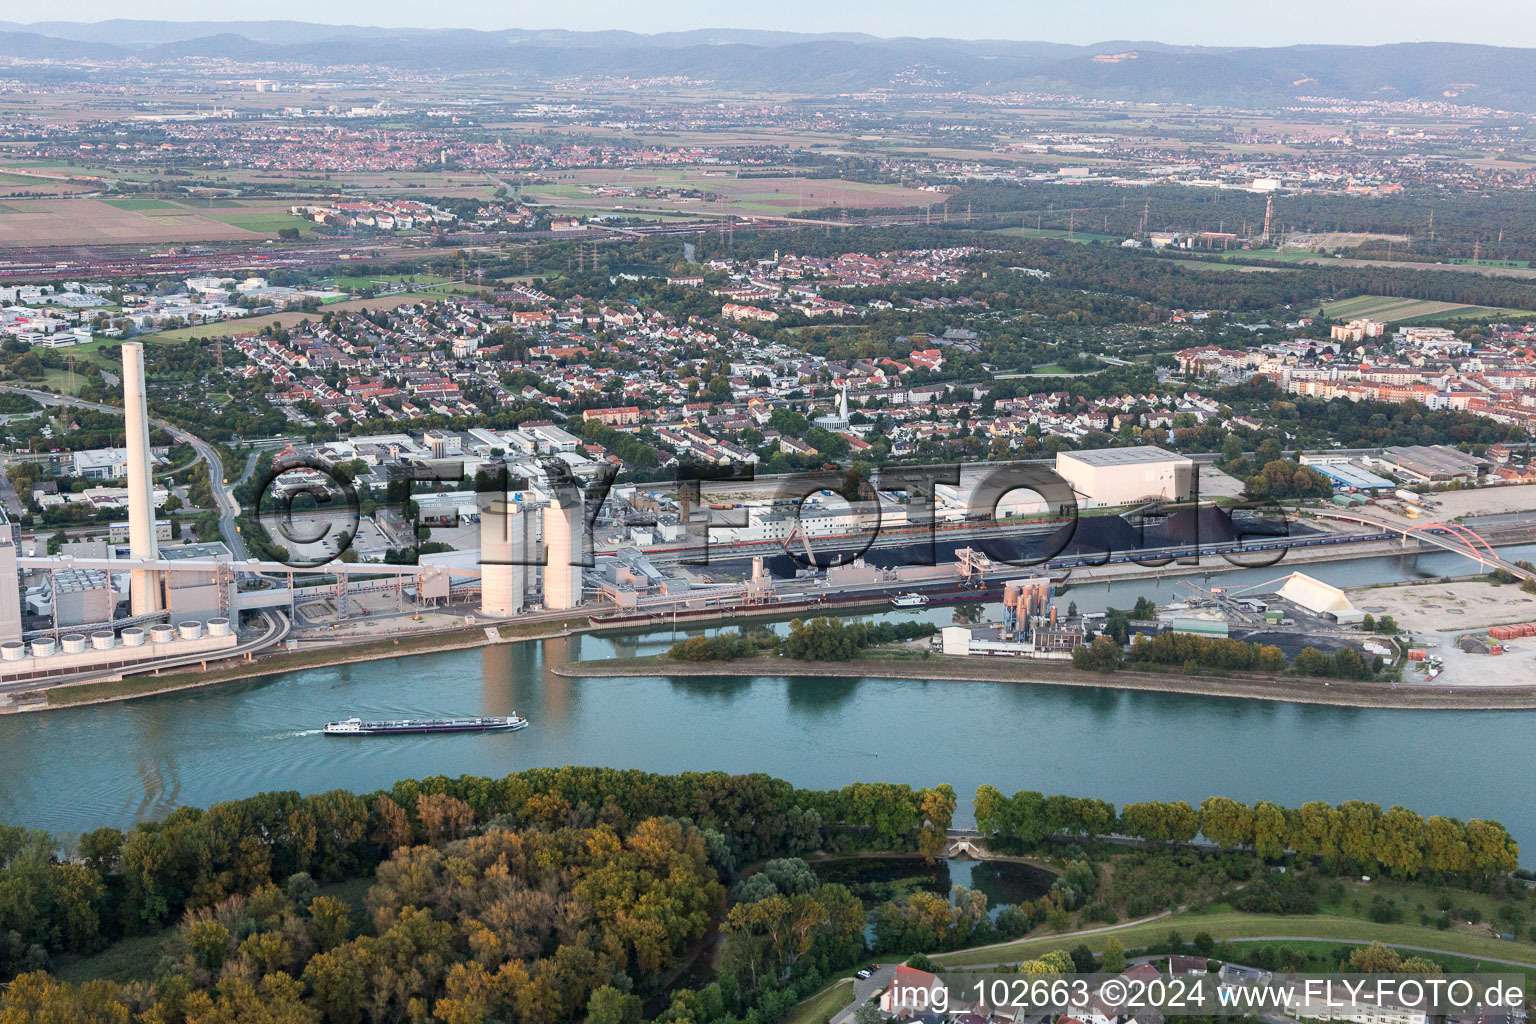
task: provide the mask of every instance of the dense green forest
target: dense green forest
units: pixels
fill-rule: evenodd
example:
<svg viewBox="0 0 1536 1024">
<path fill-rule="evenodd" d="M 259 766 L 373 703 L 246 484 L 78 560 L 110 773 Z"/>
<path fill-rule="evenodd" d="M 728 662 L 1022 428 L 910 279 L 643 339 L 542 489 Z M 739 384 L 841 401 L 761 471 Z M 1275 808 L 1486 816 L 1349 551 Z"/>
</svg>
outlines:
<svg viewBox="0 0 1536 1024">
<path fill-rule="evenodd" d="M 670 776 L 597 768 L 534 769 L 498 779 L 467 777 L 406 781 L 371 795 L 270 793 L 201 810 L 181 807 L 162 821 L 86 833 L 67 851 L 43 832 L 0 830 L 0 929 L 10 984 L 0 1002 L 3 1024 L 142 1021 L 146 1024 L 357 1024 L 404 1021 L 636 1024 L 645 1016 L 664 1024 L 775 1024 L 806 993 L 865 956 L 866 906 L 845 884 L 821 880 L 803 854 L 883 851 L 936 857 L 957 803 L 951 788 L 858 783 L 835 791 L 800 790 L 764 775 L 688 774 Z M 1101 800 L 1021 792 L 1010 798 L 985 785 L 975 794 L 976 821 L 994 842 L 1023 849 L 1058 843 L 1061 871 L 1044 895 L 1005 909 L 993 923 L 980 894 L 957 890 L 957 899 L 899 891 L 872 910 L 879 948 L 941 948 L 1026 932 L 1042 922 L 1060 931 L 1078 908 L 1113 920 L 1097 839 L 1116 832 L 1163 844 L 1185 844 L 1201 833 L 1228 854 L 1175 850 L 1131 862 L 1150 874 L 1164 858 L 1217 857 L 1185 875 L 1191 880 L 1245 878 L 1263 862 L 1293 857 L 1298 868 L 1477 881 L 1509 873 L 1516 865 L 1517 847 L 1498 823 L 1429 817 L 1358 801 L 1289 809 L 1212 797 L 1197 809 L 1183 802 L 1113 805 Z M 156 934 L 164 954 L 153 981 L 61 983 L 45 972 L 55 958 L 89 955 L 115 939 L 136 934 Z M 678 987 L 674 973 L 718 940 L 716 968 L 701 988 Z M 319 886 L 351 878 L 371 879 L 362 916 Z"/>
</svg>

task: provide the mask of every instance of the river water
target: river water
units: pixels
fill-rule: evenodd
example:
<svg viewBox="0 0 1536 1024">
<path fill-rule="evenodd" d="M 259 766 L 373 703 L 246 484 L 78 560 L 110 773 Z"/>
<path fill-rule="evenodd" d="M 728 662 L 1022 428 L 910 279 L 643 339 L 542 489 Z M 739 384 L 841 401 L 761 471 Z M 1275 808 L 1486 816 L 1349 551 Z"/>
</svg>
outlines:
<svg viewBox="0 0 1536 1024">
<path fill-rule="evenodd" d="M 534 766 L 607 765 L 665 772 L 692 770 L 762 771 L 808 787 L 836 787 L 859 779 L 954 786 L 961 800 L 956 820 L 967 821 L 976 785 L 1097 796 L 1119 803 L 1154 798 L 1199 801 L 1211 793 L 1294 806 L 1310 799 L 1364 798 L 1425 813 L 1500 819 L 1530 851 L 1536 851 L 1536 774 L 1529 769 L 1536 713 L 1367 710 L 1175 695 L 1005 684 L 796 677 L 569 679 L 547 671 L 560 663 L 657 652 L 675 639 L 663 632 L 644 636 L 578 637 L 503 645 L 270 676 L 201 692 L 0 719 L 0 821 L 69 833 L 160 816 L 179 804 L 200 805 L 274 789 L 372 791 L 405 777 L 469 774 L 494 776 Z M 533 723 L 519 733 L 358 739 L 324 737 L 317 728 L 337 717 L 515 713 Z M 1304 570 L 1334 584 L 1349 585 L 1468 571 L 1468 562 L 1447 552 L 1313 564 Z M 1180 596 L 1177 578 L 1079 586 L 1064 596 L 1088 611 L 1130 606 L 1140 593 L 1164 602 Z M 1282 568 L 1222 574 L 1222 583 L 1256 583 L 1283 575 Z M 934 606 L 916 614 L 938 624 L 955 621 L 960 609 Z M 1536 549 L 1509 548 L 1508 557 L 1532 557 Z"/>
</svg>

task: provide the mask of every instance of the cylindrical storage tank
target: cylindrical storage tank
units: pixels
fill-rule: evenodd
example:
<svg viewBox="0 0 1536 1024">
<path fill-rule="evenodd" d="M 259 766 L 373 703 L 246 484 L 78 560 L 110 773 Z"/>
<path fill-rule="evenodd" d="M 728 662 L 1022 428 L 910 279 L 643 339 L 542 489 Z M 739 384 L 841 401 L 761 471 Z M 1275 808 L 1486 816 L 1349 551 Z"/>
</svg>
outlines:
<svg viewBox="0 0 1536 1024">
<path fill-rule="evenodd" d="M 27 648 L 25 644 L 19 641 L 0 642 L 0 660 L 7 661 L 18 661 L 24 659 L 27 653 Z"/>
<path fill-rule="evenodd" d="M 61 646 L 63 653 L 70 654 L 82 653 L 86 650 L 87 638 L 82 634 L 69 634 L 62 637 Z"/>
<path fill-rule="evenodd" d="M 96 650 L 104 650 L 113 649 L 116 645 L 116 635 L 109 630 L 99 630 L 92 633 L 90 637 L 91 647 Z"/>
<path fill-rule="evenodd" d="M 202 636 L 203 628 L 202 622 L 198 620 L 188 620 L 178 624 L 177 631 L 179 638 L 188 640 L 197 639 Z"/>
<path fill-rule="evenodd" d="M 32 641 L 31 646 L 33 656 L 39 658 L 50 657 L 56 652 L 56 642 L 51 638 L 39 638 Z"/>
<path fill-rule="evenodd" d="M 207 632 L 210 637 L 227 636 L 231 634 L 231 625 L 230 620 L 223 618 L 212 618 L 207 621 Z"/>
<path fill-rule="evenodd" d="M 127 627 L 120 634 L 123 645 L 128 647 L 141 646 L 146 642 L 147 635 L 145 630 L 140 627 Z"/>
<path fill-rule="evenodd" d="M 176 631 L 173 627 L 167 624 L 156 624 L 149 627 L 149 637 L 152 643 L 158 644 L 171 642 L 175 639 Z"/>
</svg>

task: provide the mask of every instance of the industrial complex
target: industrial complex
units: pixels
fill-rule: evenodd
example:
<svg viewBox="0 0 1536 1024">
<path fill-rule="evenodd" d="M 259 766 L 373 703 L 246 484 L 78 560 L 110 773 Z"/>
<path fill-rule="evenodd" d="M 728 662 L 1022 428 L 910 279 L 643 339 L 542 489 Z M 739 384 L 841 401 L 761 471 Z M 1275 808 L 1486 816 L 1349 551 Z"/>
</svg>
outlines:
<svg viewBox="0 0 1536 1024">
<path fill-rule="evenodd" d="M 532 421 L 514 429 L 357 437 L 278 451 L 257 508 L 242 509 L 226 487 L 215 487 L 222 536 L 183 540 L 159 511 L 168 490 L 157 478 L 140 343 L 122 345 L 124 448 L 78 454 L 69 470 L 92 483 L 126 479 L 126 490 L 102 495 L 127 511 L 102 540 L 70 542 L 53 555 L 22 549 L 17 527 L 0 521 L 0 597 L 0 692 L 12 697 L 49 686 L 255 657 L 268 649 L 363 642 L 383 636 L 497 625 L 515 621 L 623 625 L 883 603 L 895 594 L 913 602 L 1002 599 L 1003 621 L 943 629 L 943 653 L 1066 659 L 1101 626 L 1090 616 L 1063 616 L 1055 600 L 1057 582 L 1086 567 L 1122 565 L 1129 572 L 1145 550 L 1189 561 L 1225 552 L 1399 540 L 1435 544 L 1519 573 L 1453 526 L 1410 521 L 1430 500 L 1398 489 L 1392 507 L 1364 502 L 1394 483 L 1376 471 L 1446 482 L 1468 467 L 1440 449 L 1389 449 L 1371 456 L 1304 458 L 1335 481 L 1339 495 L 1313 518 L 1270 534 L 1236 521 L 1201 494 L 1222 491 L 1224 477 L 1191 458 L 1151 445 L 1058 453 L 1054 462 L 1059 494 L 1021 485 L 989 502 L 998 467 L 964 467 L 960 482 L 933 485 L 930 503 L 906 488 L 866 482 L 854 500 L 829 487 L 704 481 L 701 488 L 611 484 L 611 467 L 584 456 L 579 439 L 552 423 Z M 1352 628 L 1362 616 L 1337 589 L 1299 573 L 1273 582 L 1281 614 L 1213 587 L 1139 628 L 1241 636 L 1303 620 L 1327 631 Z M 365 468 L 365 481 L 412 480 L 409 503 L 347 518 L 302 499 L 324 493 L 338 464 Z M 251 512 L 286 559 L 248 557 L 237 517 Z M 438 540 L 410 565 L 386 554 Z M 463 486 L 470 478 L 519 482 L 497 490 Z"/>
</svg>

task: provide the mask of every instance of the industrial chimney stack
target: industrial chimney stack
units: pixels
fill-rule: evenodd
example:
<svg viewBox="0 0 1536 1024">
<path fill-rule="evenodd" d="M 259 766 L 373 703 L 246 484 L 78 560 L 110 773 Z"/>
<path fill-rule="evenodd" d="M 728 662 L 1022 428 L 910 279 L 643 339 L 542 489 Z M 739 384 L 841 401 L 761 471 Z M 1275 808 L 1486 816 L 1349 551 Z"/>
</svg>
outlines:
<svg viewBox="0 0 1536 1024">
<path fill-rule="evenodd" d="M 155 525 L 150 439 L 145 386 L 143 344 L 136 341 L 122 344 L 125 428 L 126 442 L 130 557 L 135 560 L 158 558 Z M 157 613 L 164 609 L 159 572 L 151 569 L 137 569 L 131 572 L 130 594 L 132 615 L 137 616 Z"/>
</svg>

